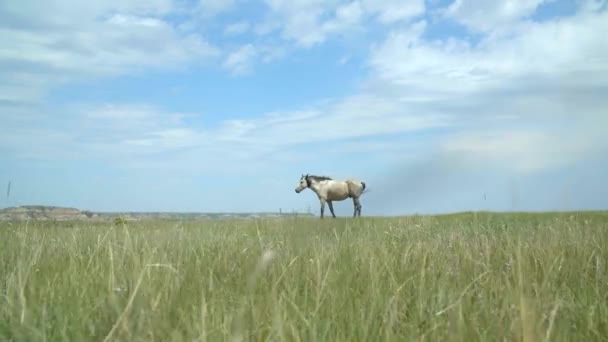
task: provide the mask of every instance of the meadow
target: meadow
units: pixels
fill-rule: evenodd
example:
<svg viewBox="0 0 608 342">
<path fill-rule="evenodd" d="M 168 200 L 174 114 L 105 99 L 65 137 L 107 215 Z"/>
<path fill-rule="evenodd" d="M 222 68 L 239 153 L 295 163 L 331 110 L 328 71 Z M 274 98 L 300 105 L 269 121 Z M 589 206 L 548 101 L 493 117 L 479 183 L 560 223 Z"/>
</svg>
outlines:
<svg viewBox="0 0 608 342">
<path fill-rule="evenodd" d="M 384 218 L 337 219 L 297 218 L 251 220 L 155 221 L 127 222 L 123 224 L 79 222 L 42 222 L 0 223 L 0 341 L 516 341 L 596 341 L 608 339 L 608 212 L 582 213 L 467 213 L 451 215 Z"/>
</svg>

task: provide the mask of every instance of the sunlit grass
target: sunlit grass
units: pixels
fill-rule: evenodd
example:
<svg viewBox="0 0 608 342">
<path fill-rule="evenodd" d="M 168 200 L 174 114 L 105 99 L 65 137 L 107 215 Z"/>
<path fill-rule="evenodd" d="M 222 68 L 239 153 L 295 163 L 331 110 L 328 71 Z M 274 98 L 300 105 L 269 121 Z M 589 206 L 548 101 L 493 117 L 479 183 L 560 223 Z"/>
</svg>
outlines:
<svg viewBox="0 0 608 342">
<path fill-rule="evenodd" d="M 608 271 L 607 267 L 608 213 L 550 214 L 494 214 L 480 213 L 432 217 L 337 219 L 305 219 L 178 222 L 161 221 L 114 223 L 0 223 L 0 340 L 29 341 L 203 341 L 244 340 L 363 341 L 458 340 L 595 341 L 608 337 Z"/>
</svg>

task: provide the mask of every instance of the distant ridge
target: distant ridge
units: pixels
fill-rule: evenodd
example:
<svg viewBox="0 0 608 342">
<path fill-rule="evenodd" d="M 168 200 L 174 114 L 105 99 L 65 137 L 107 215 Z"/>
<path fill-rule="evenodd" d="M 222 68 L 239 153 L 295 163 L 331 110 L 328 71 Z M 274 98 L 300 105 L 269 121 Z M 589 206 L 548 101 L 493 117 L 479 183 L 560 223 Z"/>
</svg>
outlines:
<svg viewBox="0 0 608 342">
<path fill-rule="evenodd" d="M 49 220 L 58 221 L 84 220 L 97 221 L 111 220 L 117 217 L 122 217 L 128 220 L 162 219 L 177 220 L 194 220 L 217 219 L 240 218 L 247 219 L 279 217 L 292 217 L 296 216 L 300 217 L 315 216 L 310 213 L 275 213 L 271 212 L 247 213 L 220 213 L 186 212 L 182 213 L 176 212 L 96 212 L 86 210 L 82 211 L 76 208 L 38 205 L 23 205 L 23 206 L 0 209 L 0 221 L 19 221 L 36 220 L 45 221 Z"/>
</svg>

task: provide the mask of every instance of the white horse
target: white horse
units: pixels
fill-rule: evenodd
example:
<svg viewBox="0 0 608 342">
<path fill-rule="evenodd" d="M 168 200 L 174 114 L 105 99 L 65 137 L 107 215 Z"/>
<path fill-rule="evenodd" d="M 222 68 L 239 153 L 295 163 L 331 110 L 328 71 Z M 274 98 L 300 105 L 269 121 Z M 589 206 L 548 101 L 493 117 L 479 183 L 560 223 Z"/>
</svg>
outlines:
<svg viewBox="0 0 608 342">
<path fill-rule="evenodd" d="M 354 212 L 353 217 L 361 216 L 361 205 L 359 199 L 366 188 L 366 184 L 361 181 L 353 179 L 341 180 L 334 180 L 330 177 L 309 175 L 301 175 L 301 177 L 298 185 L 295 189 L 295 193 L 299 193 L 305 189 L 309 188 L 316 193 L 320 201 L 320 214 L 321 220 L 324 216 L 325 203 L 327 202 L 333 218 L 336 218 L 333 208 L 332 201 L 341 201 L 349 198 L 353 198 Z"/>
</svg>

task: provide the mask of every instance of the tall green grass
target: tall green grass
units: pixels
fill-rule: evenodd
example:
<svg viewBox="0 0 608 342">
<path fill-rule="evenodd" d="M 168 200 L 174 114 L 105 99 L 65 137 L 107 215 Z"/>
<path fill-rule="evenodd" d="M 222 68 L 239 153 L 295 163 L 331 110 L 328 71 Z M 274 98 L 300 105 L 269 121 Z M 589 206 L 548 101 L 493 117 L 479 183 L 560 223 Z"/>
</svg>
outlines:
<svg viewBox="0 0 608 342">
<path fill-rule="evenodd" d="M 305 219 L 178 222 L 164 221 L 113 223 L 0 223 L 0 340 L 9 341 L 409 341 L 417 340 L 434 341 L 599 341 L 608 337 L 608 213 L 541 214 L 505 214 L 473 213 L 438 217 Z"/>
</svg>

